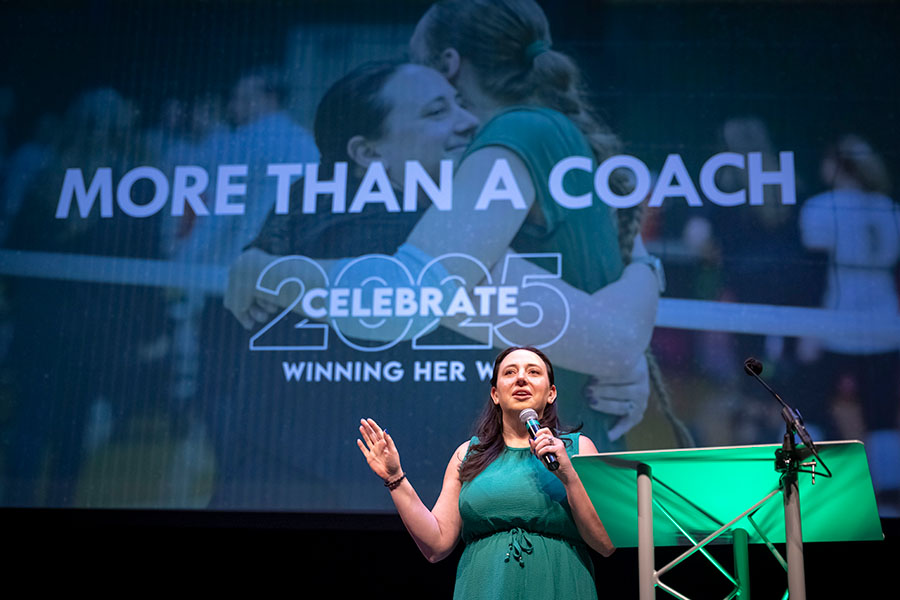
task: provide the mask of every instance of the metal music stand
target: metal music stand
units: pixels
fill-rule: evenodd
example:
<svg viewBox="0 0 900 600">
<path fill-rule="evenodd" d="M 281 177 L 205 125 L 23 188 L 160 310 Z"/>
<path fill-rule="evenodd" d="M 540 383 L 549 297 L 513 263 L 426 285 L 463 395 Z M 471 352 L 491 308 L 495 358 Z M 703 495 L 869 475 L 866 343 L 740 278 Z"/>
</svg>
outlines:
<svg viewBox="0 0 900 600">
<path fill-rule="evenodd" d="M 748 543 L 765 543 L 788 573 L 791 600 L 805 599 L 802 542 L 884 540 L 863 444 L 858 441 L 835 441 L 816 444 L 820 458 L 828 465 L 833 477 L 823 477 L 814 457 L 806 458 L 802 468 L 816 472 L 797 474 L 798 492 L 790 502 L 803 500 L 796 525 L 786 526 L 789 494 L 784 495 L 782 503 L 770 500 L 782 492 L 780 477 L 775 468 L 775 452 L 783 447 L 778 444 L 730 447 L 609 453 L 573 457 L 573 464 L 616 547 L 638 547 L 640 600 L 654 599 L 656 585 L 682 600 L 690 600 L 661 581 L 660 577 L 697 551 L 702 552 L 735 587 L 726 600 L 738 596 L 749 598 Z M 735 572 L 733 576 L 704 549 L 706 545 L 724 535 L 731 537 L 734 546 Z M 660 569 L 654 569 L 654 546 L 691 546 L 687 551 Z M 773 544 L 787 542 L 788 560 L 783 559 Z"/>
</svg>

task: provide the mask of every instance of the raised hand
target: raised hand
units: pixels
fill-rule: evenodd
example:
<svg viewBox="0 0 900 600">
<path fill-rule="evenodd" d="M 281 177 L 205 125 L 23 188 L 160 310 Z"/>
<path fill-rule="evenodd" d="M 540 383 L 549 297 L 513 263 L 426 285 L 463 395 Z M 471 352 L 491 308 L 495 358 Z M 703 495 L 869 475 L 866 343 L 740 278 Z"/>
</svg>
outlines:
<svg viewBox="0 0 900 600">
<path fill-rule="evenodd" d="M 359 430 L 363 440 L 358 439 L 357 443 L 368 464 L 375 474 L 386 481 L 393 480 L 402 475 L 402 469 L 400 463 L 399 454 L 390 435 L 385 431 L 372 419 L 361 419 Z"/>
</svg>

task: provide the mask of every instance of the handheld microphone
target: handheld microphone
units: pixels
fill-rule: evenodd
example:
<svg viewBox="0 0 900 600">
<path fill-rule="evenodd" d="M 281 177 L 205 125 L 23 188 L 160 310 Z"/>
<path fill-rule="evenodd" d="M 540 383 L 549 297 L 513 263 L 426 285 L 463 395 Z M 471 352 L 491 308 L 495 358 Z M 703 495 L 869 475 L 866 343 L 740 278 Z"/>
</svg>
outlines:
<svg viewBox="0 0 900 600">
<path fill-rule="evenodd" d="M 537 433 L 541 428 L 537 413 L 532 409 L 525 409 L 520 412 L 519 419 L 526 427 L 531 439 L 535 439 Z M 554 453 L 548 453 L 543 456 L 543 461 L 549 470 L 554 471 L 559 468 L 559 463 Z"/>
</svg>

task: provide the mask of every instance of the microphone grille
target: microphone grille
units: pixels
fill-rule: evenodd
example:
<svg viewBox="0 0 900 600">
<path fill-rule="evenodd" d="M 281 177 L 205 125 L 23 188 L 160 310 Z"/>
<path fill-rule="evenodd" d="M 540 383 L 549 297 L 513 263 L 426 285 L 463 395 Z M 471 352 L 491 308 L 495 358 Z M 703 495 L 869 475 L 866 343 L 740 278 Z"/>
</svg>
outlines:
<svg viewBox="0 0 900 600">
<path fill-rule="evenodd" d="M 524 424 L 533 419 L 535 420 L 539 419 L 537 413 L 532 409 L 528 408 L 521 411 L 519 417 L 520 421 Z"/>
<path fill-rule="evenodd" d="M 753 374 L 757 375 L 761 374 L 763 370 L 763 366 L 761 362 L 755 358 L 751 357 L 747 358 L 744 364 L 744 369 L 747 374 L 752 376 Z"/>
</svg>

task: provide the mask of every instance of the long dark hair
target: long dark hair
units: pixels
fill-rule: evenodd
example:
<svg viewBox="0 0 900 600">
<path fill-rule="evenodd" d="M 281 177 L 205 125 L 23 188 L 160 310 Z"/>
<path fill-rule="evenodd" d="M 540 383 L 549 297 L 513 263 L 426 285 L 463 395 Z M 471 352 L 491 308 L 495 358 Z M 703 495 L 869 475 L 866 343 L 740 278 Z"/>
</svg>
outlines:
<svg viewBox="0 0 900 600">
<path fill-rule="evenodd" d="M 366 63 L 352 70 L 332 85 L 323 96 L 318 105 L 314 122 L 314 139 L 321 155 L 320 167 L 327 176 L 337 162 L 352 162 L 346 147 L 350 139 L 358 135 L 375 141 L 384 135 L 384 123 L 392 108 L 384 99 L 382 91 L 388 80 L 405 64 L 401 61 L 380 61 Z"/>
<path fill-rule="evenodd" d="M 889 173 L 883 160 L 866 140 L 856 134 L 848 134 L 842 136 L 826 149 L 825 158 L 833 160 L 838 168 L 857 182 L 865 191 L 887 195 L 891 193 L 891 182 Z M 827 182 L 830 186 L 834 182 Z"/>
<path fill-rule="evenodd" d="M 497 458 L 505 448 L 505 442 L 503 436 L 503 416 L 501 408 L 489 398 L 477 420 L 475 426 L 475 435 L 478 439 L 478 443 L 470 444 L 467 455 L 459 470 L 459 477 L 462 482 L 472 480 Z M 545 364 L 550 385 L 555 385 L 553 366 L 548 357 L 539 349 L 529 346 L 512 346 L 504 350 L 495 358 L 491 380 L 492 388 L 496 387 L 501 363 L 511 353 L 518 350 L 526 350 L 539 356 Z M 562 429 L 559 422 L 556 402 L 546 405 L 540 419 L 542 426 L 547 427 L 556 435 L 562 432 L 570 432 L 578 429 Z"/>
</svg>

